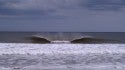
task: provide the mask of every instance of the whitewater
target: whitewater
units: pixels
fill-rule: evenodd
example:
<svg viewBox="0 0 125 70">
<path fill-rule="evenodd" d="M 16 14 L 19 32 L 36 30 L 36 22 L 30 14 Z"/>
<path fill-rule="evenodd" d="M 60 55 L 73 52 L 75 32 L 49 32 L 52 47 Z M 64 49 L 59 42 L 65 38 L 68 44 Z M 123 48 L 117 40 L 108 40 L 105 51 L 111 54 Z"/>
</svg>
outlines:
<svg viewBox="0 0 125 70">
<path fill-rule="evenodd" d="M 20 43 L 0 43 L 0 70 L 125 70 L 125 44 L 34 44 L 28 43 L 30 44 Z"/>
</svg>

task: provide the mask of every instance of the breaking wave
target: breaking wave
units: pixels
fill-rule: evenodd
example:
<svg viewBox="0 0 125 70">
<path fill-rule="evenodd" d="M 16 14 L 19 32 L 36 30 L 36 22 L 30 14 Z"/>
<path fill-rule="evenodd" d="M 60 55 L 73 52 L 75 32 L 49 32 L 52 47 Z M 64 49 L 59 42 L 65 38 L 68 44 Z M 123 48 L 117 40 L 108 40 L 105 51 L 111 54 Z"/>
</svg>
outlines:
<svg viewBox="0 0 125 70">
<path fill-rule="evenodd" d="M 64 39 L 64 37 L 60 37 L 57 38 L 55 37 L 56 38 L 52 37 L 54 38 L 50 37 L 52 38 L 45 36 L 33 36 L 29 38 L 31 39 L 29 40 L 32 40 L 32 43 L 119 43 L 119 41 L 115 40 L 103 39 L 99 38 L 95 38 L 91 36 L 79 36 L 78 38 L 76 37 L 68 38 L 70 37 L 65 37 L 67 39 Z"/>
</svg>

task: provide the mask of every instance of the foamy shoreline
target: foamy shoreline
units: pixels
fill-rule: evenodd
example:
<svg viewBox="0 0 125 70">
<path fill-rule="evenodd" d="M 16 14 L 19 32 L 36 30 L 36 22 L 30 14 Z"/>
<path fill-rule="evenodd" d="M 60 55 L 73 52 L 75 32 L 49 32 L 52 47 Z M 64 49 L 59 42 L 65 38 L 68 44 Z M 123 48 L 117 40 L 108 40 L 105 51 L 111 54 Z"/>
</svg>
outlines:
<svg viewBox="0 0 125 70">
<path fill-rule="evenodd" d="M 46 53 L 51 54 L 55 53 L 55 54 L 59 53 L 70 54 L 78 54 L 83 53 L 81 54 L 94 53 L 103 53 L 101 54 L 106 53 L 125 53 L 125 44 L 32 44 L 28 43 L 30 44 L 26 43 L 28 44 L 22 43 L 0 43 L 0 54 L 28 54 L 26 53 L 33 54 L 41 54 Z"/>
<path fill-rule="evenodd" d="M 13 43 L 0 43 L 0 70 L 46 70 L 44 69 L 51 70 L 70 70 L 68 69 L 75 70 L 125 70 L 125 44 L 37 44 Z"/>
</svg>

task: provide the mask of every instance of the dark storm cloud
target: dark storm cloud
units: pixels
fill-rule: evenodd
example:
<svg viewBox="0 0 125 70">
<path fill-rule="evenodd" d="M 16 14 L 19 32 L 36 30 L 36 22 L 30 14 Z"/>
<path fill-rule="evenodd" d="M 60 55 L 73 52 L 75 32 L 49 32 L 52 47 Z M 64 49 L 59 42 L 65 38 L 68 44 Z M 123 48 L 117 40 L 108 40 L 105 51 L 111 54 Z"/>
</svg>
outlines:
<svg viewBox="0 0 125 70">
<path fill-rule="evenodd" d="M 0 15 L 43 15 L 51 12 L 55 12 L 59 10 L 60 9 L 78 9 L 82 7 L 83 10 L 87 9 L 92 10 L 111 10 L 115 11 L 116 10 L 120 10 L 125 7 L 125 0 L 50 0 L 52 1 L 48 0 L 35 0 L 37 1 L 33 0 L 0 0 Z"/>
<path fill-rule="evenodd" d="M 125 23 L 124 25 L 125 19 L 124 21 L 125 15 L 125 0 L 0 0 L 0 31 L 87 31 L 125 31 L 124 26 L 125 28 Z"/>
<path fill-rule="evenodd" d="M 86 7 L 87 9 L 94 10 L 115 10 L 113 11 L 118 10 L 120 10 L 125 7 L 125 0 L 87 0 L 87 3 L 84 3 L 82 6 Z"/>
<path fill-rule="evenodd" d="M 74 0 L 1 0 L 0 3 L 0 15 L 41 15 L 46 14 L 51 12 L 55 12 L 60 9 L 70 9 L 76 7 L 74 6 L 78 6 L 74 3 L 78 1 Z"/>
<path fill-rule="evenodd" d="M 18 15 L 16 16 L 21 15 L 26 15 L 24 16 L 29 15 L 44 15 L 46 13 L 44 11 L 38 10 L 39 11 L 35 10 L 24 10 L 16 9 L 4 8 L 0 8 L 0 15 Z"/>
<path fill-rule="evenodd" d="M 8 3 L 16 3 L 21 1 L 19 0 L 0 0 L 0 5 L 6 5 Z"/>
<path fill-rule="evenodd" d="M 0 9 L 6 9 L 10 9 L 8 5 L 7 7 L 7 4 L 12 4 L 20 2 L 21 1 L 15 0 L 0 0 Z M 0 11 L 1 11 L 2 10 L 0 10 Z"/>
<path fill-rule="evenodd" d="M 46 13 L 42 10 L 39 10 L 27 9 L 14 8 L 13 4 L 17 5 L 20 4 L 21 0 L 0 0 L 0 15 L 4 15 L 2 16 L 7 15 L 43 15 Z"/>
</svg>

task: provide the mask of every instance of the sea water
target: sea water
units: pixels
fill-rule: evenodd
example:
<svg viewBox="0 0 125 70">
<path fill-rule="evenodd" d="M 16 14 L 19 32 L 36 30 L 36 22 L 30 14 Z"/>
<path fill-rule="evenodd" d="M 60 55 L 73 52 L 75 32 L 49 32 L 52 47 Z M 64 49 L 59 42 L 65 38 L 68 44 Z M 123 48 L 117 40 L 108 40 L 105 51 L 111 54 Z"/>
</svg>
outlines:
<svg viewBox="0 0 125 70">
<path fill-rule="evenodd" d="M 125 33 L 123 32 L 0 32 L 0 42 L 3 43 L 33 43 L 32 40 L 28 39 L 28 37 L 30 37 L 34 35 L 39 34 L 47 36 L 52 38 L 53 37 L 57 38 L 55 41 L 63 40 L 66 42 L 68 42 L 64 40 L 65 39 L 67 38 L 65 37 L 70 38 L 75 37 L 75 38 L 79 37 L 78 38 L 83 35 L 92 36 L 93 38 L 106 39 L 111 40 L 115 40 L 120 41 L 116 43 L 125 43 Z"/>
<path fill-rule="evenodd" d="M 65 70 L 63 69 L 68 70 L 125 70 L 125 43 L 125 33 L 102 33 L 92 33 L 88 32 L 78 33 L 79 32 L 75 33 L 70 32 L 66 33 L 50 32 L 18 32 L 0 32 L 0 70 Z M 56 36 L 55 38 L 62 40 L 66 37 L 68 36 L 69 37 L 72 35 L 78 37 L 82 35 L 84 35 L 91 36 L 95 38 L 108 39 L 115 40 L 119 40 L 120 42 L 116 44 L 109 44 L 111 43 L 105 44 L 71 44 L 63 43 L 57 44 L 57 41 L 55 44 L 55 42 L 51 44 L 33 44 L 32 42 L 28 37 L 35 35 L 37 34 L 46 35 L 50 35 L 47 37 L 51 37 Z M 59 39 L 58 37 L 59 34 Z M 67 36 L 62 36 L 65 35 Z M 121 42 L 122 40 L 122 44 Z"/>
</svg>

